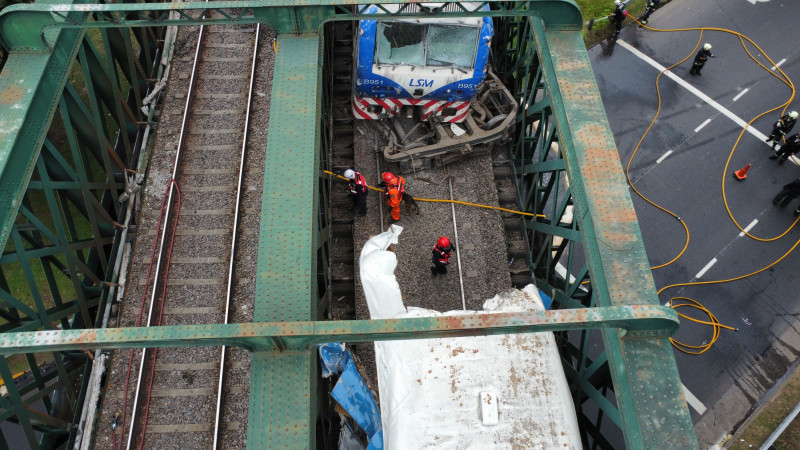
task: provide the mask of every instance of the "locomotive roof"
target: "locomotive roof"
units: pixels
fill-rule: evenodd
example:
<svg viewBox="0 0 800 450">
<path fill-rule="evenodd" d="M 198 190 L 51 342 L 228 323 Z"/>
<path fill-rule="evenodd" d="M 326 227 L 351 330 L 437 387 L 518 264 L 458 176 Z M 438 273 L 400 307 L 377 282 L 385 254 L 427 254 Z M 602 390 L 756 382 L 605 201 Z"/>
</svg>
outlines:
<svg viewBox="0 0 800 450">
<path fill-rule="evenodd" d="M 389 21 L 426 24 L 434 23 L 443 24 L 452 24 L 478 27 L 482 25 L 484 18 L 480 17 L 451 17 L 447 18 L 433 18 L 429 19 L 419 18 L 392 18 L 382 20 Z M 437 8 L 444 3 L 427 2 L 425 3 L 417 3 L 404 5 L 398 4 L 382 4 L 383 8 L 390 12 L 395 12 L 399 10 L 401 6 L 407 6 L 403 11 L 410 12 L 417 12 L 422 11 L 426 8 Z M 444 12 L 459 12 L 463 10 L 457 4 L 451 3 L 445 6 L 442 10 Z M 465 2 L 460 4 L 469 9 L 475 9 L 481 4 L 477 2 Z M 368 8 L 366 14 L 377 12 L 377 7 L 373 5 Z"/>
</svg>

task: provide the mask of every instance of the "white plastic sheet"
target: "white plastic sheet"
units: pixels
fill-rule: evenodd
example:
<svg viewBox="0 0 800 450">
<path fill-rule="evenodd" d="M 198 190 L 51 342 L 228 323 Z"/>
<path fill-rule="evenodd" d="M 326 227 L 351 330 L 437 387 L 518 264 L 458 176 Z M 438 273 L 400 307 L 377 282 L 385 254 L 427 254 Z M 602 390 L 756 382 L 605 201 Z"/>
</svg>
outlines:
<svg viewBox="0 0 800 450">
<path fill-rule="evenodd" d="M 578 426 L 571 397 L 552 333 L 542 333 L 402 341 L 376 342 L 375 348 L 385 449 L 393 450 L 431 448 L 442 449 L 515 449 L 519 448 L 564 449 L 581 448 Z M 403 306 L 399 286 L 393 274 L 397 261 L 394 253 L 386 250 L 390 243 L 396 242 L 402 229 L 398 227 L 370 239 L 362 251 L 360 261 L 361 279 L 372 318 L 394 318 L 476 314 L 472 311 L 451 311 L 443 314 L 435 311 Z M 484 303 L 484 312 L 506 312 L 544 309 L 535 286 L 498 295 Z M 495 413 L 498 422 L 492 425 Z"/>
</svg>

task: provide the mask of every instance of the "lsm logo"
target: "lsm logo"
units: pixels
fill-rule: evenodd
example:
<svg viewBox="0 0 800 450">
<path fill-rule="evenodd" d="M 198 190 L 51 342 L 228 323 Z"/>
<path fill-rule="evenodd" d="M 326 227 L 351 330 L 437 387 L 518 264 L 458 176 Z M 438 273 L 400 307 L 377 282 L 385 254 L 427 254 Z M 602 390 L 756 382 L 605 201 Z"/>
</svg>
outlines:
<svg viewBox="0 0 800 450">
<path fill-rule="evenodd" d="M 429 88 L 433 86 L 435 80 L 415 79 L 411 78 L 409 85 L 411 87 L 424 87 Z"/>
</svg>

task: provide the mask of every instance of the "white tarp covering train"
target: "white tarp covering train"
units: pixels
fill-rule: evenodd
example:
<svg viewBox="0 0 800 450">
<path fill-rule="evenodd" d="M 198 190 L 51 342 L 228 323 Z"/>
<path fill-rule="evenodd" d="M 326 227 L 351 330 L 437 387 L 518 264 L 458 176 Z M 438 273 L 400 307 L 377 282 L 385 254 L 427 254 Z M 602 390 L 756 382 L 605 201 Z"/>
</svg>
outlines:
<svg viewBox="0 0 800 450">
<path fill-rule="evenodd" d="M 427 161 L 450 153 L 461 155 L 471 153 L 473 146 L 506 138 L 516 116 L 517 104 L 511 94 L 490 69 L 491 44 L 494 31 L 492 19 L 487 17 L 438 18 L 427 19 L 388 17 L 382 20 L 361 20 L 356 29 L 354 89 L 352 101 L 354 117 L 378 122 L 390 140 L 383 154 L 387 160 L 407 163 L 415 159 Z M 413 12 L 421 10 L 460 11 L 457 4 L 421 3 L 406 5 L 404 11 Z M 364 10 L 365 14 L 382 14 L 377 6 L 373 5 Z M 381 5 L 388 11 L 397 12 L 401 5 Z M 475 10 L 480 3 L 464 3 Z M 481 10 L 489 10 L 485 4 Z"/>
<path fill-rule="evenodd" d="M 324 366 L 343 366 L 338 369 L 354 375 L 334 388 L 334 397 L 356 420 L 369 438 L 368 449 L 512 449 L 516 448 L 571 449 L 582 448 L 575 410 L 553 334 L 548 332 L 522 334 L 375 342 L 380 404 L 379 408 L 353 366 L 349 358 L 340 356 L 345 347 L 330 344 L 320 350 Z M 521 290 L 513 290 L 486 300 L 483 311 L 453 311 L 445 313 L 419 308 L 405 306 L 394 272 L 397 262 L 395 253 L 386 249 L 392 244 L 397 244 L 402 228 L 392 224 L 389 231 L 373 237 L 364 246 L 359 259 L 360 277 L 372 319 L 448 316 L 459 316 L 481 313 L 516 312 L 545 309 L 537 289 L 532 284 Z M 344 448 L 366 448 L 363 444 Z"/>
</svg>

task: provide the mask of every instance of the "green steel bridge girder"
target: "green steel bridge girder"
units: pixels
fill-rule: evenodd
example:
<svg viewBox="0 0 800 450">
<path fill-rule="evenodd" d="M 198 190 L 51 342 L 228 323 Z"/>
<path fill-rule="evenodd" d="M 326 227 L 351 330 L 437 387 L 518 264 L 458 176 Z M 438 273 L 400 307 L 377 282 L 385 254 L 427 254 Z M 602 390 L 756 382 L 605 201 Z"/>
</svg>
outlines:
<svg viewBox="0 0 800 450">
<path fill-rule="evenodd" d="M 55 107 L 66 77 L 64 72 L 75 58 L 85 28 L 120 28 L 175 25 L 267 23 L 279 32 L 274 79 L 268 154 L 274 155 L 265 172 L 265 196 L 273 195 L 272 203 L 264 202 L 274 222 L 263 220 L 260 247 L 281 250 L 285 235 L 301 242 L 303 257 L 294 270 L 287 270 L 284 259 L 259 261 L 258 300 L 270 300 L 269 305 L 256 304 L 255 321 L 272 323 L 248 324 L 254 326 L 283 325 L 290 321 L 310 326 L 313 334 L 324 331 L 313 321 L 315 314 L 314 252 L 319 231 L 315 223 L 314 188 L 318 165 L 319 103 L 312 94 L 321 95 L 319 73 L 320 25 L 327 20 L 356 20 L 364 16 L 355 1 L 322 1 L 280 1 L 159 4 L 50 5 L 38 4 L 13 6 L 0 13 L 0 40 L 12 53 L 0 80 L 0 229 L 0 244 L 5 245 Z M 436 12 L 434 16 L 528 16 L 535 27 L 535 46 L 543 69 L 548 101 L 533 107 L 552 111 L 564 162 L 527 166 L 532 171 L 565 170 L 570 178 L 577 228 L 530 227 L 583 244 L 596 304 L 605 308 L 658 305 L 638 226 L 591 68 L 580 36 L 581 14 L 572 1 L 533 0 L 525 2 L 490 2 L 499 9 L 491 11 Z M 668 443 L 685 449 L 697 446 L 673 357 L 664 329 L 627 331 L 623 328 L 602 328 L 619 414 L 619 421 L 629 448 L 660 448 Z M 313 350 L 290 351 L 313 342 L 307 337 L 263 330 L 259 334 L 230 341 L 230 345 L 244 345 L 250 337 L 259 350 L 253 353 L 253 374 L 265 375 L 252 380 L 248 442 L 255 447 L 267 440 L 293 439 L 296 444 L 313 435 L 315 356 Z M 302 207 L 302 214 L 287 214 L 282 199 L 268 188 L 288 166 L 300 181 L 290 204 Z M 99 345 L 97 340 L 104 335 L 109 342 L 123 342 L 127 337 L 102 333 L 122 330 L 102 330 L 89 345 L 83 331 L 54 332 L 60 339 L 75 338 L 78 348 L 113 348 L 115 344 Z M 188 346 L 208 331 L 204 328 L 176 327 L 174 336 L 152 335 L 151 340 L 174 339 L 174 345 Z M 367 342 L 377 339 L 383 329 L 356 330 Z M 432 15 L 402 11 L 384 16 L 428 17 Z M 344 332 L 328 330 L 325 341 L 345 336 Z M 391 339 L 418 337 L 418 332 L 397 333 Z M 230 8 L 243 8 L 241 14 L 253 15 L 231 16 Z M 24 348 L 20 352 L 37 351 L 31 340 Z M 297 410 L 291 418 L 274 414 Z M 466 331 L 445 329 L 450 337 Z M 582 323 L 573 329 L 591 328 L 591 324 Z M 276 346 L 286 346 L 287 351 L 271 351 Z M 283 298 L 271 296 L 271 292 L 283 292 Z M 429 324 L 432 333 L 443 331 Z M 135 330 L 146 334 L 160 330 Z M 141 342 L 127 347 L 148 346 Z M 391 0 L 372 3 L 399 3 Z"/>
<path fill-rule="evenodd" d="M 368 17 L 374 19 L 381 14 L 398 17 L 431 17 L 431 13 L 409 11 L 408 4 L 397 0 L 375 0 L 368 2 L 349 0 L 328 0 L 322 3 L 316 0 L 276 1 L 270 0 L 240 1 L 165 3 L 53 4 L 41 3 L 12 5 L 0 12 L 0 43 L 11 52 L 50 52 L 55 35 L 54 30 L 65 28 L 91 28 L 169 26 L 266 23 L 278 33 L 317 33 L 322 23 L 328 20 L 355 20 L 367 17 L 364 12 L 368 6 L 378 5 L 378 12 Z M 435 11 L 436 17 L 486 17 L 537 16 L 547 24 L 548 30 L 565 29 L 579 31 L 583 24 L 581 11 L 572 0 L 533 0 L 514 2 L 487 0 L 472 3 L 455 0 L 445 0 L 439 10 L 450 4 L 457 4 L 457 11 Z M 389 12 L 383 5 L 400 3 L 406 4 L 396 12 Z M 490 11 L 479 11 L 485 3 L 496 6 Z M 210 18 L 211 12 L 220 13 Z"/>
<path fill-rule="evenodd" d="M 672 308 L 661 306 L 638 305 L 634 306 L 568 309 L 524 312 L 360 321 L 335 321 L 279 322 L 180 326 L 140 327 L 0 333 L 0 354 L 30 352 L 157 347 L 236 346 L 252 352 L 306 350 L 317 344 L 329 342 L 363 342 L 393 340 L 443 338 L 583 329 L 611 329 L 632 337 L 658 337 L 665 339 L 677 330 L 679 323 L 678 315 Z"/>
</svg>

